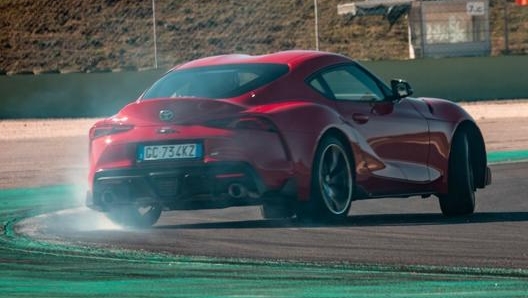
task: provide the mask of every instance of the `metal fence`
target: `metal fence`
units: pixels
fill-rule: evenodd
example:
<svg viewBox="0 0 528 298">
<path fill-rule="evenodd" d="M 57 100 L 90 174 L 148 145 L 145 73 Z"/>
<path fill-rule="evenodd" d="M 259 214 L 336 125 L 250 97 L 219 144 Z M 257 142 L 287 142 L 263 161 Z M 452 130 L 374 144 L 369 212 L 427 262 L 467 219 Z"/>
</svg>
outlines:
<svg viewBox="0 0 528 298">
<path fill-rule="evenodd" d="M 431 57 L 472 56 L 486 56 L 491 54 L 491 35 L 489 23 L 489 0 L 444 0 L 442 1 L 423 1 L 413 2 L 409 15 L 411 52 L 410 56 Z"/>
<path fill-rule="evenodd" d="M 338 6 L 349 1 L 333 1 L 302 0 L 292 1 L 220 1 L 216 12 L 210 1 L 190 2 L 184 5 L 180 1 L 156 0 L 156 10 L 159 57 L 162 65 L 182 60 L 181 56 L 192 58 L 229 52 L 240 52 L 257 54 L 293 48 L 316 49 L 343 53 L 362 60 L 401 59 L 427 57 L 460 56 L 514 54 L 528 54 L 528 7 L 519 7 L 513 1 L 493 0 L 454 0 L 408 1 L 412 7 L 407 10 L 391 6 L 389 0 L 371 0 L 366 3 L 379 2 L 387 3 L 388 11 L 376 7 L 378 14 L 338 14 Z"/>
</svg>

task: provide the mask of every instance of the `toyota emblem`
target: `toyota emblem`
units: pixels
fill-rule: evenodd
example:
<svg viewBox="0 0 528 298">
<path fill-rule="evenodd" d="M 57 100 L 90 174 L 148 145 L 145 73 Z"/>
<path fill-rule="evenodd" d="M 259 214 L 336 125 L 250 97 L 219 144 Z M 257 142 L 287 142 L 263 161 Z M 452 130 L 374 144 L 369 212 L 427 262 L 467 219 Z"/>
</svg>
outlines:
<svg viewBox="0 0 528 298">
<path fill-rule="evenodd" d="M 165 121 L 169 121 L 173 119 L 174 117 L 174 112 L 170 110 L 162 110 L 159 112 L 159 116 L 160 120 Z"/>
</svg>

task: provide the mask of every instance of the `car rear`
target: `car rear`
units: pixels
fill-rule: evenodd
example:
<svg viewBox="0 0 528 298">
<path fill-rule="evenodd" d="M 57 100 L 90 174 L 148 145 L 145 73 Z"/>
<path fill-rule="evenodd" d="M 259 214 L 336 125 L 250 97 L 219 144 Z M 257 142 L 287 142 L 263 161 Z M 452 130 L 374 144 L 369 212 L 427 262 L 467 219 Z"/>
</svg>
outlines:
<svg viewBox="0 0 528 298">
<path fill-rule="evenodd" d="M 126 106 L 116 115 L 95 124 L 90 131 L 90 167 L 89 180 L 91 187 L 88 192 L 87 205 L 94 209 L 105 211 L 115 206 L 132 204 L 143 205 L 159 204 L 165 209 L 196 209 L 261 204 L 263 197 L 267 194 L 279 192 L 288 185 L 293 171 L 287 148 L 278 130 L 265 114 L 248 113 L 245 106 L 222 96 L 240 96 L 280 76 L 287 70 L 283 66 L 266 68 L 266 73 L 271 71 L 272 75 L 249 73 L 254 67 L 244 65 L 240 68 L 244 73 L 233 80 L 234 71 L 225 65 L 218 69 L 206 69 L 210 74 L 228 76 L 230 87 L 216 86 L 217 90 L 213 91 L 213 76 L 198 76 L 210 80 L 208 95 L 202 87 L 194 97 L 185 75 L 178 73 L 173 78 L 169 74 L 145 93 L 141 99 Z"/>
<path fill-rule="evenodd" d="M 143 201 L 158 202 L 168 209 L 192 209 L 226 207 L 230 205 L 258 204 L 262 195 L 271 191 L 279 191 L 291 175 L 291 164 L 279 134 L 261 118 L 244 116 L 243 118 L 215 121 L 201 125 L 155 125 L 135 126 L 127 131 L 115 130 L 113 134 L 92 138 L 91 143 L 91 167 L 90 180 L 92 184 L 90 206 L 96 209 L 104 210 L 108 205 L 136 203 Z"/>
</svg>

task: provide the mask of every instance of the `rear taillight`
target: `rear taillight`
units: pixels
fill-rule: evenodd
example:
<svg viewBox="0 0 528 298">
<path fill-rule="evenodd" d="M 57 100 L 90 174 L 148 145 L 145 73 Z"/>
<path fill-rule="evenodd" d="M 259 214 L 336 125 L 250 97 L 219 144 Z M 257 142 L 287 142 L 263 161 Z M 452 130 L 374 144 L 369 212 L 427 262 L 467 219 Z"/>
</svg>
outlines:
<svg viewBox="0 0 528 298">
<path fill-rule="evenodd" d="M 108 124 L 110 123 L 106 123 L 101 125 L 97 125 L 91 128 L 89 134 L 91 140 L 104 136 L 110 135 L 127 131 L 131 130 L 133 127 L 133 125 L 114 123 Z"/>
<path fill-rule="evenodd" d="M 261 117 L 255 116 L 244 116 L 244 117 L 216 120 L 210 121 L 206 124 L 209 126 L 221 128 L 238 129 L 257 130 L 273 132 L 276 132 L 277 130 L 273 123 L 269 120 Z"/>
</svg>

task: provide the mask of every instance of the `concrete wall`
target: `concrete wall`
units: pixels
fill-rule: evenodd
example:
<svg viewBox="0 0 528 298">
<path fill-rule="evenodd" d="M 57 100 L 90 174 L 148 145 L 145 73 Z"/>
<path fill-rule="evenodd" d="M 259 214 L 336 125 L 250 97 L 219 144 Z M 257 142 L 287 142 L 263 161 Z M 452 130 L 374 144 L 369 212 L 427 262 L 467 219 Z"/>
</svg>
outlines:
<svg viewBox="0 0 528 298">
<path fill-rule="evenodd" d="M 148 86 L 164 73 L 164 70 L 154 71 L 80 74 L 56 74 L 0 76 L 0 119 L 13 118 L 77 117 L 109 116 L 116 112 L 125 104 L 137 98 Z M 415 88 L 415 95 L 445 98 L 458 101 L 528 98 L 528 56 L 505 56 L 503 57 L 489 57 L 412 60 L 408 61 L 377 61 L 363 62 L 361 63 L 387 81 L 392 78 L 404 78 Z"/>
<path fill-rule="evenodd" d="M 503 56 L 499 57 L 478 57 L 397 61 L 364 62 L 362 63 L 387 81 L 392 78 L 403 78 L 410 82 L 414 89 L 416 96 L 425 96 L 445 98 L 455 101 L 466 101 L 483 100 L 528 98 L 528 56 Z"/>
<path fill-rule="evenodd" d="M 142 72 L 93 73 L 52 74 L 32 75 L 0 76 L 0 119 L 11 118 L 36 118 L 59 117 L 82 117 L 107 116 L 116 113 L 123 105 L 134 100 L 149 86 L 165 72 L 163 71 L 144 71 Z"/>
</svg>

